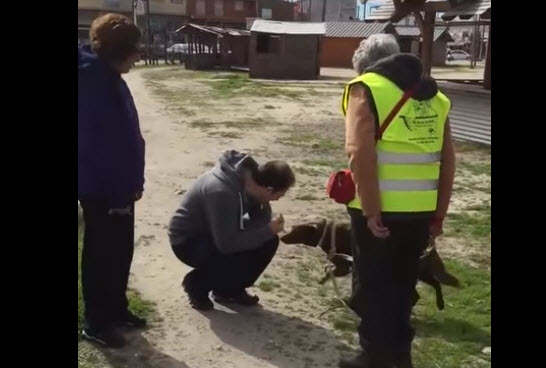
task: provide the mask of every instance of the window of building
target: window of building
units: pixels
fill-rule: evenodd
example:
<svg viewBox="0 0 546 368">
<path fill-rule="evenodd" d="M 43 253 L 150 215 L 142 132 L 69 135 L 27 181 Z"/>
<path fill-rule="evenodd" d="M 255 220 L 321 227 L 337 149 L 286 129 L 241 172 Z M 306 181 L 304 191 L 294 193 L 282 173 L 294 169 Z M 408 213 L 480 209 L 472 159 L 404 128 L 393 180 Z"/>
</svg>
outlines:
<svg viewBox="0 0 546 368">
<path fill-rule="evenodd" d="M 272 9 L 268 8 L 262 8 L 262 18 L 265 19 L 272 19 Z"/>
<path fill-rule="evenodd" d="M 197 0 L 196 3 L 196 14 L 199 15 L 205 15 L 206 13 L 205 0 Z"/>
<path fill-rule="evenodd" d="M 237 0 L 236 2 L 235 0 L 234 6 L 234 10 L 237 11 L 243 11 L 244 9 L 244 2 L 239 0 Z"/>
<path fill-rule="evenodd" d="M 259 33 L 257 36 L 257 44 L 256 49 L 257 53 L 278 54 L 280 53 L 281 36 L 276 35 Z"/>
<path fill-rule="evenodd" d="M 184 4 L 184 0 L 171 0 L 169 1 L 173 4 L 182 4 L 180 5 Z"/>
<path fill-rule="evenodd" d="M 214 7 L 214 12 L 215 16 L 223 16 L 224 14 L 224 1 L 222 0 L 215 0 Z"/>
<path fill-rule="evenodd" d="M 120 7 L 120 0 L 104 0 L 104 6 L 107 8 L 119 9 Z"/>
</svg>

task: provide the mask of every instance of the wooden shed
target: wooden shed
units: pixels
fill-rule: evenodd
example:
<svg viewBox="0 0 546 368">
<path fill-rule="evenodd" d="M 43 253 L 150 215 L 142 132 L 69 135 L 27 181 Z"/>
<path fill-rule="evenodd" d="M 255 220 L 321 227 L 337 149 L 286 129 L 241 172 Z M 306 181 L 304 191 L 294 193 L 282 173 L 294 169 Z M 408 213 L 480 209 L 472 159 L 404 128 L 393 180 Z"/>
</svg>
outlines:
<svg viewBox="0 0 546 368">
<path fill-rule="evenodd" d="M 248 51 L 250 35 L 249 31 L 245 30 L 198 25 L 189 23 L 176 31 L 180 38 L 188 44 L 188 53 L 185 64 L 186 69 L 211 69 L 217 67 L 228 69 L 235 67 L 244 68 L 248 66 Z"/>
<path fill-rule="evenodd" d="M 277 79 L 297 79 L 304 80 L 317 79 L 320 74 L 320 64 L 319 60 L 321 36 L 326 32 L 324 23 L 270 21 L 258 19 L 253 22 L 251 30 L 249 60 L 250 78 Z"/>
</svg>

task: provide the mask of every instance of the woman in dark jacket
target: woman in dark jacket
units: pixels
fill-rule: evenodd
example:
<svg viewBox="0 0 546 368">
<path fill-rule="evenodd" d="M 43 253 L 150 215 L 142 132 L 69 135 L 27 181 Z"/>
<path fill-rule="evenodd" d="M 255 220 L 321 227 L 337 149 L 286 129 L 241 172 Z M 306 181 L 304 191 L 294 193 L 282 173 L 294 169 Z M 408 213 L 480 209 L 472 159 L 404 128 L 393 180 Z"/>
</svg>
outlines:
<svg viewBox="0 0 546 368">
<path fill-rule="evenodd" d="M 108 14 L 98 18 L 92 23 L 90 33 L 91 45 L 78 48 L 78 198 L 82 207 L 85 226 L 82 260 L 82 285 L 85 307 L 86 326 L 82 332 L 83 337 L 111 347 L 122 347 L 126 342 L 115 326 L 122 324 L 142 328 L 147 322 L 128 311 L 126 292 L 134 245 L 134 203 L 142 197 L 144 178 L 144 150 L 145 144 L 140 132 L 138 115 L 130 92 L 121 74 L 127 73 L 138 58 L 138 46 L 141 36 L 139 29 L 124 16 L 116 14 Z"/>
</svg>

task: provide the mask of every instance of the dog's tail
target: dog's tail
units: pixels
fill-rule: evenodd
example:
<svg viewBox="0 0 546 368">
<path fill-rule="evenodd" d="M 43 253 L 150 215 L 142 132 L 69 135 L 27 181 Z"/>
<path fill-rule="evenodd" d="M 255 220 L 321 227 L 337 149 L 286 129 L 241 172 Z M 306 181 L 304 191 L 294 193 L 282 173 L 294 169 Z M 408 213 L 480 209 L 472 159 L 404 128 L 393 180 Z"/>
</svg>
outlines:
<svg viewBox="0 0 546 368">
<path fill-rule="evenodd" d="M 461 284 L 459 280 L 454 276 L 445 271 L 439 275 L 436 276 L 437 279 L 441 284 L 457 288 L 461 288 Z"/>
</svg>

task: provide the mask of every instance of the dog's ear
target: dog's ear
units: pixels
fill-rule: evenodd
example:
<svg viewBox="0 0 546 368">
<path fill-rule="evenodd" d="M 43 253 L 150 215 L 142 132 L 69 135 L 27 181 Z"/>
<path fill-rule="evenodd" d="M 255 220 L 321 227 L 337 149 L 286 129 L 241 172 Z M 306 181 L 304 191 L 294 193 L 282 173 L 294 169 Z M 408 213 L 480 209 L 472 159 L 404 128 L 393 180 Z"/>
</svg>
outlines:
<svg viewBox="0 0 546 368">
<path fill-rule="evenodd" d="M 302 244 L 310 246 L 317 246 L 316 234 L 318 230 L 313 224 L 306 224 L 302 225 L 298 225 L 292 228 L 290 232 L 279 239 L 286 244 Z"/>
</svg>

